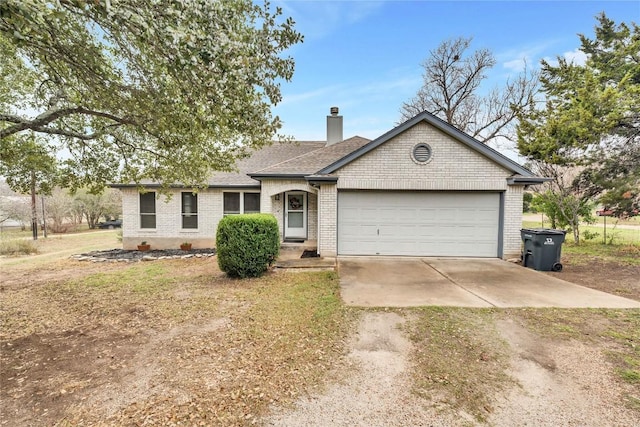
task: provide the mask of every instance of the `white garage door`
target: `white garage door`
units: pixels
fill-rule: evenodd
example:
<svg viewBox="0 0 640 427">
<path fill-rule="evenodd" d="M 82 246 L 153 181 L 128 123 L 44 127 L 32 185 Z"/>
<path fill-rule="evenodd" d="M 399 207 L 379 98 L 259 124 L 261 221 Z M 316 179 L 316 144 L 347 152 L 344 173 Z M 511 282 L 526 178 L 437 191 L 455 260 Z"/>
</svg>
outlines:
<svg viewBox="0 0 640 427">
<path fill-rule="evenodd" d="M 340 192 L 338 196 L 338 253 L 342 255 L 390 255 L 498 257 L 499 223 L 499 194 L 479 192 Z"/>
</svg>

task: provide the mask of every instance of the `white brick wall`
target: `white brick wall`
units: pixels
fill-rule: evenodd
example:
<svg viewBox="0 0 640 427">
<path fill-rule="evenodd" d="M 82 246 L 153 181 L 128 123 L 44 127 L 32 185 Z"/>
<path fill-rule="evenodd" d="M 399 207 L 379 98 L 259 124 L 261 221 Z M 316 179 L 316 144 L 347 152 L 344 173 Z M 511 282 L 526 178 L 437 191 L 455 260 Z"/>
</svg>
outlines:
<svg viewBox="0 0 640 427">
<path fill-rule="evenodd" d="M 505 206 L 504 222 L 503 241 L 503 258 L 507 259 L 519 257 L 521 250 L 521 235 L 520 230 L 522 226 L 523 190 L 523 186 L 509 186 L 505 194 L 505 198 L 504 202 Z"/>
<path fill-rule="evenodd" d="M 308 240 L 317 240 L 317 218 L 318 214 L 317 207 L 317 197 L 318 189 L 311 186 L 305 179 L 293 179 L 289 180 L 275 179 L 263 179 L 261 191 L 261 211 L 273 214 L 278 221 L 281 239 L 283 235 L 284 225 L 284 197 L 283 193 L 289 191 L 303 191 L 307 192 L 308 226 Z M 280 194 L 280 200 L 275 200 L 275 194 Z"/>
<path fill-rule="evenodd" d="M 332 256 L 336 256 L 337 252 L 337 189 L 335 185 L 331 184 L 325 184 L 320 186 L 320 191 L 318 195 L 318 227 L 319 231 L 318 240 L 318 251 L 320 255 L 327 257 Z"/>
<path fill-rule="evenodd" d="M 509 187 L 505 179 L 513 173 L 445 134 L 425 123 L 420 123 L 370 152 L 345 166 L 333 174 L 339 177 L 336 189 L 405 190 L 432 190 L 505 191 L 505 200 L 503 250 L 505 258 L 516 256 L 520 251 L 520 236 L 522 205 L 522 187 Z M 320 250 L 336 251 L 337 192 L 327 187 L 326 195 L 324 185 L 320 193 Z M 410 156 L 413 148 L 418 142 L 426 142 L 432 148 L 432 157 L 428 164 L 422 165 L 415 163 Z M 336 203 L 334 207 L 323 205 L 327 203 Z"/>
<path fill-rule="evenodd" d="M 333 173 L 339 177 L 337 185 L 323 183 L 319 190 L 301 179 L 284 180 L 266 179 L 262 181 L 261 198 L 261 211 L 274 214 L 278 221 L 281 234 L 283 229 L 283 199 L 275 201 L 275 195 L 290 191 L 300 190 L 308 192 L 308 239 L 318 241 L 318 250 L 324 256 L 335 256 L 337 252 L 337 198 L 339 189 L 406 190 L 481 190 L 504 191 L 504 227 L 503 250 L 505 258 L 517 256 L 520 252 L 520 235 L 523 187 L 507 186 L 506 179 L 512 173 L 427 124 L 421 123 Z M 218 222 L 223 217 L 222 190 L 214 189 L 200 191 L 198 197 L 199 228 L 195 230 L 181 230 L 180 191 L 174 191 L 172 199 L 167 203 L 163 197 L 156 201 L 157 225 L 155 230 L 139 229 L 139 197 L 136 189 L 123 189 L 123 247 L 132 250 L 141 240 L 146 240 L 156 248 L 177 248 L 182 241 L 192 241 L 195 247 L 215 247 L 215 234 Z M 413 147 L 419 142 L 426 142 L 432 147 L 432 160 L 426 165 L 417 164 L 410 158 Z"/>
<path fill-rule="evenodd" d="M 505 190 L 507 186 L 506 179 L 510 172 L 436 129 L 425 123 L 420 123 L 339 170 L 333 174 L 339 176 L 338 189 L 413 190 Z M 424 165 L 416 164 L 411 158 L 412 149 L 418 142 L 424 142 L 430 145 L 432 152 L 431 161 Z"/>
<path fill-rule="evenodd" d="M 192 242 L 194 248 L 215 247 L 215 235 L 218 223 L 222 216 L 222 190 L 210 189 L 198 191 L 198 229 L 182 229 L 181 206 L 181 190 L 172 190 L 170 199 L 164 196 L 156 197 L 156 229 L 140 229 L 139 194 L 136 188 L 122 189 L 123 217 L 123 249 L 134 249 L 143 240 L 147 241 L 154 249 L 177 249 L 181 243 L 187 241 Z"/>
<path fill-rule="evenodd" d="M 185 241 L 193 242 L 193 248 L 210 247 L 215 247 L 215 237 L 218 223 L 223 216 L 223 191 L 248 191 L 255 192 L 256 188 L 213 189 L 199 190 L 198 195 L 198 229 L 181 229 L 181 190 L 172 191 L 170 200 L 163 196 L 156 200 L 156 229 L 140 229 L 139 194 L 136 188 L 121 188 L 123 208 L 123 249 L 135 249 L 138 244 L 144 240 L 151 244 L 153 248 L 159 249 L 166 248 L 178 248 L 180 244 Z M 261 194 L 261 212 L 273 214 L 278 221 L 281 237 L 283 230 L 283 198 L 277 202 L 273 196 L 282 192 L 300 190 L 307 191 L 308 215 L 308 240 L 317 240 L 317 189 L 311 186 L 304 180 L 265 180 Z"/>
<path fill-rule="evenodd" d="M 318 198 L 317 194 L 308 193 L 308 199 L 307 203 L 308 209 L 308 240 L 317 240 L 318 234 Z"/>
</svg>

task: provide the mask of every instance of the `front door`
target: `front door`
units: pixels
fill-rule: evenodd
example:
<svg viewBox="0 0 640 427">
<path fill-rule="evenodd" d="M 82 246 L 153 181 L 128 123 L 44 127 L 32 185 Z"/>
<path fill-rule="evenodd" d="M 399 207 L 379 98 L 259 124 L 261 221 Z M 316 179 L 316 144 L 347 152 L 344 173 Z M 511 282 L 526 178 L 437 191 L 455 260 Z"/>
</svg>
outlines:
<svg viewBox="0 0 640 427">
<path fill-rule="evenodd" d="M 285 221 L 284 238 L 303 239 L 307 239 L 307 198 L 305 192 L 285 192 Z"/>
</svg>

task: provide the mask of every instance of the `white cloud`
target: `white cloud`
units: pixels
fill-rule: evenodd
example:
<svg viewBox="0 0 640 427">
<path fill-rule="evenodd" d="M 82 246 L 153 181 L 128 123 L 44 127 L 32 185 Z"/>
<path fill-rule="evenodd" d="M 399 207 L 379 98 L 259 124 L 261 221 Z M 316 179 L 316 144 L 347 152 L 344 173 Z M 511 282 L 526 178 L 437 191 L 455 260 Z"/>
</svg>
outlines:
<svg viewBox="0 0 640 427">
<path fill-rule="evenodd" d="M 567 51 L 561 55 L 567 62 L 579 66 L 585 65 L 588 56 L 577 48 L 572 51 Z M 558 62 L 557 57 L 550 58 L 545 56 L 544 60 L 552 66 L 557 66 Z"/>
<path fill-rule="evenodd" d="M 573 50 L 575 51 L 565 52 L 563 55 L 564 57 L 567 61 L 580 66 L 585 65 L 588 56 L 577 48 Z"/>
<path fill-rule="evenodd" d="M 555 42 L 551 41 L 544 41 L 539 43 L 508 50 L 496 54 L 497 61 L 502 64 L 502 67 L 506 69 L 508 73 L 517 73 L 522 72 L 525 68 L 537 67 L 542 54 Z"/>
<path fill-rule="evenodd" d="M 519 57 L 521 58 L 514 59 L 503 63 L 503 67 L 511 72 L 518 73 L 523 71 L 527 65 L 532 62 L 531 58 L 523 57 Z"/>
<path fill-rule="evenodd" d="M 329 95 L 333 94 L 342 90 L 344 85 L 331 85 L 300 93 L 288 94 L 283 94 L 283 98 L 281 103 L 278 105 L 283 105 L 294 104 L 304 102 L 316 98 L 320 98 Z"/>
<path fill-rule="evenodd" d="M 422 78 L 418 76 L 397 76 L 393 78 L 384 77 L 379 80 L 371 80 L 356 84 L 351 83 L 337 84 L 316 88 L 311 90 L 299 93 L 284 93 L 282 102 L 278 105 L 288 105 L 306 102 L 312 100 L 320 101 L 323 99 L 334 99 L 333 104 L 342 100 L 343 105 L 356 103 L 358 104 L 375 99 L 386 98 L 391 94 L 396 95 L 405 93 L 409 96 L 413 95 L 420 86 L 422 82 Z"/>
<path fill-rule="evenodd" d="M 298 1 L 291 0 L 287 1 L 276 1 L 275 5 L 280 6 L 283 10 L 285 15 L 291 16 L 296 21 L 296 29 L 304 34 L 306 39 L 319 39 L 328 36 L 342 26 L 359 22 L 365 19 L 369 16 L 377 11 L 384 5 L 384 1 L 377 1 L 373 2 L 367 1 Z"/>
</svg>

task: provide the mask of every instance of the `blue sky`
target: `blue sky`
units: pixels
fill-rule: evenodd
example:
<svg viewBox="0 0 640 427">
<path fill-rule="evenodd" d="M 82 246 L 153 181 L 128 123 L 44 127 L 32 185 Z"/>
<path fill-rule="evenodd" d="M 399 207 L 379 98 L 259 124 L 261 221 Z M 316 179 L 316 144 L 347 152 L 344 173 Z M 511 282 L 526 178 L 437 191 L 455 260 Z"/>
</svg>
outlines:
<svg viewBox="0 0 640 427">
<path fill-rule="evenodd" d="M 285 15 L 293 17 L 297 28 L 305 37 L 305 41 L 287 51 L 297 62 L 293 82 L 282 84 L 283 100 L 273 111 L 284 121 L 282 133 L 300 140 L 325 140 L 326 118 L 331 106 L 338 106 L 344 118 L 344 137 L 357 135 L 373 139 L 394 127 L 400 118 L 399 110 L 403 102 L 413 97 L 422 84 L 422 62 L 443 40 L 460 36 L 474 38 L 470 49 L 489 48 L 498 60 L 485 83 L 486 89 L 503 84 L 508 77 L 520 69 L 525 58 L 528 65 L 538 67 L 541 59 L 574 54 L 579 46 L 578 32 L 593 38 L 596 15 L 603 10 L 614 22 L 640 23 L 640 1 L 422 1 L 274 1 L 272 5 L 282 7 Z"/>
</svg>

